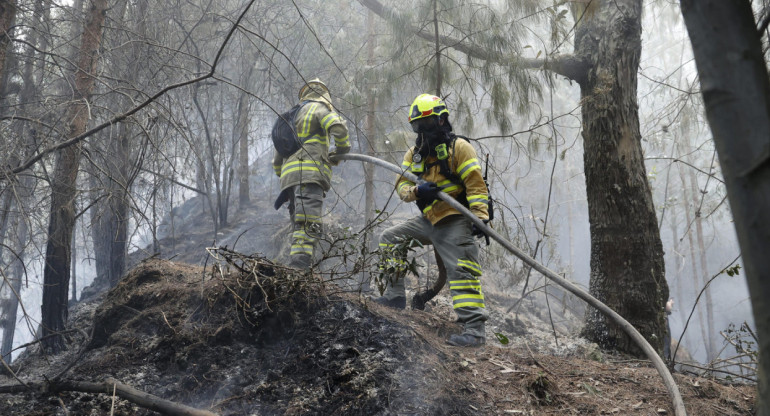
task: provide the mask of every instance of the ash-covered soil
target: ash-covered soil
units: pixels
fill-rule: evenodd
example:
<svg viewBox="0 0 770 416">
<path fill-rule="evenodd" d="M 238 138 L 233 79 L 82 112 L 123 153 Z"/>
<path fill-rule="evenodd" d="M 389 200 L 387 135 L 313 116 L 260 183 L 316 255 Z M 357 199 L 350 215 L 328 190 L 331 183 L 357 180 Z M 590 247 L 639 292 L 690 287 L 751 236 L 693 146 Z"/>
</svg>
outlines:
<svg viewBox="0 0 770 416">
<path fill-rule="evenodd" d="M 660 377 L 646 361 L 604 355 L 579 338 L 560 335 L 559 340 L 536 320 L 506 314 L 497 300 L 503 295 L 489 295 L 491 314 L 487 345 L 474 350 L 446 346 L 443 339 L 458 330 L 446 293 L 439 296 L 425 311 L 388 309 L 353 294 L 339 293 L 332 284 L 322 284 L 318 276 L 293 273 L 264 259 L 252 257 L 237 264 L 248 274 L 221 262 L 205 268 L 155 259 L 140 263 L 111 291 L 74 307 L 69 323 L 77 330 L 69 335 L 69 350 L 56 356 L 42 355 L 34 346 L 12 365 L 16 376 L 0 376 L 0 386 L 45 380 L 101 382 L 108 377 L 161 398 L 224 415 L 566 415 L 657 415 L 674 414 Z M 31 391 L 0 395 L 0 415 L 147 415 L 158 414 L 110 394 Z M 715 380 L 676 375 L 689 415 L 753 415 L 755 386 L 718 384 Z M 493 333 L 507 334 L 511 341 L 504 346 Z"/>
</svg>

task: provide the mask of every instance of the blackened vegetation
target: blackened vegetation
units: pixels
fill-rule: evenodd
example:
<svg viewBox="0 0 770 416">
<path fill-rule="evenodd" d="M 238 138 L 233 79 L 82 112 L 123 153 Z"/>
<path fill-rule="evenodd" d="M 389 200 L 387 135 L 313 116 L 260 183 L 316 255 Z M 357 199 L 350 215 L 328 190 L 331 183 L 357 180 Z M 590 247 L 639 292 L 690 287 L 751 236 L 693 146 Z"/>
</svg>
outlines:
<svg viewBox="0 0 770 416">
<path fill-rule="evenodd" d="M 557 401 L 558 393 L 557 385 L 545 374 L 539 372 L 537 375 L 529 377 L 526 381 L 526 387 L 528 392 L 532 397 L 535 402 L 542 406 L 554 405 Z"/>
<path fill-rule="evenodd" d="M 408 328 L 373 314 L 356 298 L 324 297 L 323 285 L 313 276 L 277 266 L 263 259 L 241 257 L 239 262 L 222 261 L 217 267 L 205 269 L 157 260 L 144 262 L 131 271 L 105 298 L 94 314 L 93 333 L 83 357 L 69 372 L 73 379 L 94 380 L 112 377 L 126 384 L 166 399 L 225 415 L 261 414 L 339 414 L 368 415 L 402 413 L 429 414 L 465 414 L 470 408 L 467 403 L 451 396 L 451 386 L 444 385 L 448 377 L 427 366 L 420 358 L 424 353 L 437 354 Z M 104 412 L 111 408 L 111 396 L 64 392 L 59 397 L 29 406 L 0 409 L 1 414 L 54 414 L 64 406 L 72 414 L 88 414 L 92 411 Z M 114 414 L 149 415 L 154 413 L 119 399 Z"/>
</svg>

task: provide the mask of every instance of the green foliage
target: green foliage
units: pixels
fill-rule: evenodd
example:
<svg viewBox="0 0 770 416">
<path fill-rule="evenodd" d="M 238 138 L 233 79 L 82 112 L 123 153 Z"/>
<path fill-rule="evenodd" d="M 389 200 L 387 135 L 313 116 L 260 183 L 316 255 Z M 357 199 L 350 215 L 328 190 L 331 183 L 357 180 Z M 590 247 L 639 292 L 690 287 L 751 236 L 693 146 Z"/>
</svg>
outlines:
<svg viewBox="0 0 770 416">
<path fill-rule="evenodd" d="M 434 23 L 437 18 L 439 35 L 450 40 L 439 45 L 440 62 L 441 92 L 452 109 L 452 116 L 457 131 L 471 132 L 477 115 L 469 109 L 483 108 L 485 122 L 496 126 L 503 132 L 511 131 L 511 112 L 528 112 L 530 102 L 541 95 L 537 74 L 515 64 L 523 51 L 522 43 L 532 32 L 522 22 L 547 18 L 541 12 L 541 2 L 530 0 L 495 4 L 472 2 L 464 0 L 418 0 L 406 8 L 397 8 L 389 18 L 390 37 L 378 35 L 378 49 L 382 65 L 370 68 L 376 75 L 370 78 L 380 80 L 378 94 L 379 98 L 390 97 L 406 105 L 416 92 L 436 93 L 439 85 Z M 462 46 L 480 56 L 474 57 L 461 51 Z M 414 30 L 419 30 L 423 36 L 415 36 Z M 434 17 L 434 2 L 438 13 Z"/>
<path fill-rule="evenodd" d="M 501 333 L 495 332 L 494 334 L 498 340 L 502 345 L 508 345 L 510 341 L 509 340 L 507 336 Z"/>
<path fill-rule="evenodd" d="M 724 336 L 728 343 L 732 344 L 739 358 L 747 360 L 755 366 L 758 363 L 759 351 L 756 337 L 754 332 L 748 324 L 745 320 L 737 330 L 735 326 L 732 322 L 729 325 L 722 335 Z"/>
<path fill-rule="evenodd" d="M 726 273 L 728 276 L 732 277 L 740 274 L 740 270 L 741 268 L 740 264 L 736 264 L 735 266 L 730 267 L 723 270 L 722 273 Z"/>
<path fill-rule="evenodd" d="M 415 257 L 408 261 L 408 252 L 412 251 L 416 248 L 422 248 L 423 246 L 419 241 L 413 238 L 406 238 L 389 247 L 381 247 L 378 251 L 379 258 L 378 265 L 378 273 L 375 275 L 374 282 L 380 294 L 383 294 L 388 284 L 394 282 L 398 279 L 404 278 L 407 272 L 411 273 L 415 276 L 419 276 L 418 267 Z"/>
</svg>

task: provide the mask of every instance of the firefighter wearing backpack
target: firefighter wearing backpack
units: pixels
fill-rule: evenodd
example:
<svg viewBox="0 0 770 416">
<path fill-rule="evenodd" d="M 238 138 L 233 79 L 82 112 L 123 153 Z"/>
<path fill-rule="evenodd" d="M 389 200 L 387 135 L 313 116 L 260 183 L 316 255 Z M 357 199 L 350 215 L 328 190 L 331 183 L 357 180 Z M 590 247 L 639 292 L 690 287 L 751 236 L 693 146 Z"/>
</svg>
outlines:
<svg viewBox="0 0 770 416">
<path fill-rule="evenodd" d="M 413 238 L 424 244 L 433 244 L 446 270 L 454 309 L 463 327 L 463 334 L 449 336 L 447 343 L 454 346 L 475 347 L 485 344 L 485 322 L 488 316 L 480 281 L 482 269 L 478 261 L 478 248 L 473 238 L 484 234 L 468 219 L 445 202 L 437 198 L 438 192 L 444 192 L 455 198 L 486 223 L 488 219 L 488 191 L 475 150 L 469 142 L 454 135 L 448 118 L 449 112 L 444 102 L 437 96 L 422 94 L 416 98 L 410 107 L 408 120 L 417 136 L 415 145 L 404 156 L 402 168 L 413 173 L 422 180 L 419 185 L 401 176 L 397 178 L 396 189 L 400 198 L 406 202 L 416 202 L 423 215 L 388 228 L 381 234 L 379 244 L 383 260 L 382 269 L 396 272 L 388 276 L 386 290 L 375 302 L 394 308 L 405 309 L 406 301 L 404 282 L 407 263 L 405 250 L 397 248 L 398 244 L 408 238 Z"/>
<path fill-rule="evenodd" d="M 274 171 L 279 177 L 282 191 L 276 203 L 276 209 L 288 201 L 293 224 L 289 266 L 301 268 L 310 267 L 315 246 L 322 232 L 322 206 L 325 193 L 330 189 L 332 172 L 329 155 L 348 153 L 350 149 L 348 130 L 342 117 L 334 111 L 329 90 L 319 79 L 313 79 L 305 84 L 299 91 L 298 97 L 300 105 L 293 120 L 293 125 L 300 148 L 291 154 L 282 154 L 276 149 L 273 160 Z M 333 140 L 335 151 L 330 152 L 330 145 Z"/>
</svg>

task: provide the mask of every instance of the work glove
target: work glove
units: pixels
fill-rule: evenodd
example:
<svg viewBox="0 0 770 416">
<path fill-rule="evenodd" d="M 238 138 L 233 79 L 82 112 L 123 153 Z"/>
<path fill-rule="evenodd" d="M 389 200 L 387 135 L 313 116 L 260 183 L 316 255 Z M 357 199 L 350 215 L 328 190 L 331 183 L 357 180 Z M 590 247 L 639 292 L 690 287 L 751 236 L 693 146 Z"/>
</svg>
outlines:
<svg viewBox="0 0 770 416">
<path fill-rule="evenodd" d="M 436 183 L 432 182 L 424 182 L 417 186 L 416 193 L 417 198 L 423 202 L 428 204 L 436 200 L 441 189 Z"/>
<path fill-rule="evenodd" d="M 330 151 L 328 154 L 331 166 L 338 166 L 340 162 L 341 161 L 336 158 L 337 154 L 336 151 Z"/>
<path fill-rule="evenodd" d="M 490 237 L 479 227 L 474 223 L 472 223 L 472 232 L 471 230 L 472 236 L 479 238 L 478 237 L 484 236 L 486 241 L 486 245 L 490 245 Z M 486 226 L 489 223 L 490 219 L 482 219 L 482 220 Z"/>
</svg>

